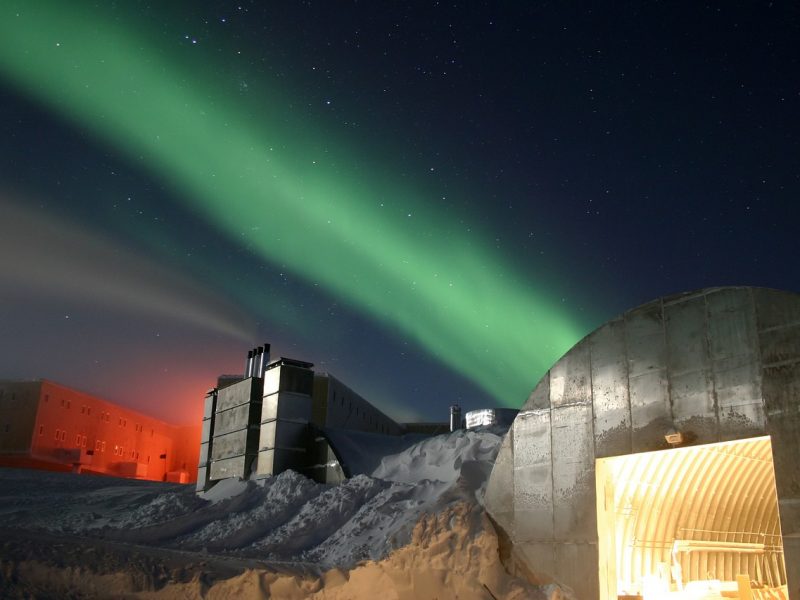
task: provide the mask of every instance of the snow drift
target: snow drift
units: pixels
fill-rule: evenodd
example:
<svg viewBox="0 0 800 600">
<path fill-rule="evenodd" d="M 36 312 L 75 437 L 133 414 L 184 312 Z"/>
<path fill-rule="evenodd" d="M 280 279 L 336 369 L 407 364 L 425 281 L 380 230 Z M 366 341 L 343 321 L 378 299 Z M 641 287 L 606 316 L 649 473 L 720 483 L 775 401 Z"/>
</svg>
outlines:
<svg viewBox="0 0 800 600">
<path fill-rule="evenodd" d="M 384 456 L 371 475 L 358 475 L 337 486 L 318 484 L 292 471 L 258 481 L 225 480 L 198 497 L 189 486 L 8 469 L 1 470 L 0 513 L 7 540 L 0 556 L 0 595 L 82 590 L 99 576 L 117 575 L 95 590 L 114 595 L 205 597 L 235 595 L 252 588 L 252 597 L 295 598 L 360 598 L 379 588 L 387 598 L 456 597 L 462 598 L 541 597 L 559 593 L 556 589 L 539 589 L 507 575 L 498 561 L 496 536 L 480 505 L 485 483 L 500 445 L 502 429 L 462 430 L 423 440 L 398 453 Z M 90 548 L 102 550 L 107 564 L 98 572 L 92 571 L 93 561 L 79 560 Z M 149 558 L 175 566 L 172 575 L 155 576 Z M 144 557 L 136 576 L 131 573 L 130 562 L 113 556 L 126 556 L 133 551 Z M 61 542 L 66 556 L 48 559 L 43 549 Z M 59 582 L 54 591 L 46 587 L 47 580 Z"/>
</svg>

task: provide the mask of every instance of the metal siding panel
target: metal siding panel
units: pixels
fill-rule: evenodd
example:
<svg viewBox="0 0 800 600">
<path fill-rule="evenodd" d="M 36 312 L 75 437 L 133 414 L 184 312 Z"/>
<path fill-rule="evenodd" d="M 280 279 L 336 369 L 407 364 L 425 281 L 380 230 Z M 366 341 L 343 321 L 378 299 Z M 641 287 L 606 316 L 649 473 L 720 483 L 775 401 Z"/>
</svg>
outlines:
<svg viewBox="0 0 800 600">
<path fill-rule="evenodd" d="M 211 438 L 213 434 L 212 429 L 213 420 L 209 418 L 202 421 L 201 432 L 201 442 L 208 442 Z"/>
<path fill-rule="evenodd" d="M 243 429 L 260 421 L 260 404 L 256 405 L 247 403 L 219 412 L 215 415 L 214 434 L 218 436 Z"/>
<path fill-rule="evenodd" d="M 263 400 L 261 417 L 262 421 L 272 420 L 278 418 L 279 397 L 278 394 L 272 394 L 270 395 L 264 396 Z"/>
<path fill-rule="evenodd" d="M 198 462 L 199 466 L 202 467 L 207 466 L 209 461 L 210 457 L 209 453 L 210 447 L 209 443 L 201 443 L 200 448 Z"/>
<path fill-rule="evenodd" d="M 488 481 L 484 498 L 485 505 L 490 514 L 504 530 L 511 531 L 514 526 L 514 491 L 515 487 L 513 445 L 513 424 L 502 442 Z"/>
<path fill-rule="evenodd" d="M 556 553 L 555 548 L 556 544 L 552 543 L 540 543 L 528 542 L 518 544 L 515 548 L 519 553 L 520 557 L 530 572 L 534 574 L 538 581 L 542 583 L 550 583 L 556 579 Z"/>
<path fill-rule="evenodd" d="M 594 447 L 591 406 L 581 405 L 572 405 L 552 410 L 552 450 L 554 531 L 555 539 L 583 541 L 596 538 L 596 509 L 594 495 Z"/>
<path fill-rule="evenodd" d="M 308 424 L 277 420 L 277 421 L 263 422 L 260 427 L 259 446 L 259 450 L 274 448 L 305 448 L 308 441 Z"/>
<path fill-rule="evenodd" d="M 800 324 L 783 327 L 779 327 L 760 332 L 759 337 L 761 352 L 761 357 L 764 365 L 770 365 L 790 361 L 792 362 L 800 360 Z"/>
<path fill-rule="evenodd" d="M 204 490 L 207 483 L 208 471 L 206 466 L 201 466 L 198 468 L 198 472 L 196 484 L 196 491 L 200 492 Z"/>
<path fill-rule="evenodd" d="M 216 393 L 212 394 L 209 394 L 205 397 L 204 402 L 204 408 L 203 419 L 210 419 L 213 415 L 215 411 L 216 406 L 217 394 Z"/>
<path fill-rule="evenodd" d="M 550 382 L 551 394 L 551 407 L 555 407 L 574 404 L 591 404 L 590 370 L 589 361 L 589 342 L 585 339 L 570 350 L 551 370 Z"/>
<path fill-rule="evenodd" d="M 275 450 L 273 467 L 274 473 L 280 473 L 289 469 L 300 471 L 304 470 L 306 466 L 306 453 L 288 449 L 276 448 Z"/>
<path fill-rule="evenodd" d="M 730 407 L 745 404 L 762 404 L 761 375 L 761 370 L 756 353 L 714 361 L 714 385 L 717 397 L 718 407 Z"/>
<path fill-rule="evenodd" d="M 313 392 L 313 384 L 314 374 L 310 369 L 306 368 L 289 365 L 280 366 L 280 391 L 290 392 L 304 395 L 311 396 Z"/>
<path fill-rule="evenodd" d="M 708 311 L 708 335 L 710 343 L 710 355 L 713 360 L 742 355 L 751 354 L 756 347 L 755 314 L 749 291 L 745 289 L 727 289 L 710 293 L 706 296 Z"/>
<path fill-rule="evenodd" d="M 800 576 L 798 576 L 800 565 L 800 461 L 797 456 L 797 445 L 800 438 L 800 412 L 798 408 L 798 398 L 800 398 L 800 362 L 764 368 L 763 375 L 764 400 L 767 416 L 767 431 L 771 437 L 773 458 L 784 547 L 784 557 L 789 583 L 789 593 L 792 598 L 800 595 Z"/>
<path fill-rule="evenodd" d="M 277 421 L 273 420 L 268 422 L 262 422 L 260 426 L 259 439 L 259 451 L 276 447 L 276 441 Z"/>
<path fill-rule="evenodd" d="M 645 374 L 653 370 L 662 369 L 666 363 L 665 359 L 666 349 L 660 302 L 656 301 L 642 306 L 625 315 L 625 334 L 630 377 Z"/>
<path fill-rule="evenodd" d="M 752 292 L 758 321 L 758 330 L 761 331 L 793 324 L 800 323 L 800 298 L 798 294 L 763 288 L 753 288 Z"/>
<path fill-rule="evenodd" d="M 788 583 L 788 597 L 793 599 L 800 597 L 800 538 L 792 537 L 794 538 L 784 538 L 784 558 Z"/>
<path fill-rule="evenodd" d="M 588 600 L 599 597 L 598 562 L 597 546 L 593 544 L 582 544 L 569 543 L 565 544 L 558 544 L 555 549 L 556 581 L 566 584 L 573 590 L 577 599 Z"/>
<path fill-rule="evenodd" d="M 275 474 L 274 467 L 274 449 L 270 449 L 266 450 L 262 450 L 258 453 L 257 462 L 255 470 L 256 474 L 266 476 Z"/>
<path fill-rule="evenodd" d="M 281 367 L 274 367 L 264 372 L 263 394 L 266 396 L 278 392 L 280 388 L 280 375 Z"/>
<path fill-rule="evenodd" d="M 727 440 L 764 434 L 766 425 L 762 394 L 761 371 L 757 354 L 750 354 L 714 361 L 714 383 L 718 407 L 720 439 Z"/>
<path fill-rule="evenodd" d="M 515 421 L 513 427 L 513 475 L 514 479 L 513 500 L 515 526 L 511 534 L 516 539 L 523 541 L 533 539 L 553 539 L 553 513 L 552 466 L 550 440 L 550 410 L 522 411 Z"/>
<path fill-rule="evenodd" d="M 220 436 L 214 436 L 212 447 L 212 461 L 220 460 L 234 456 L 244 454 L 247 450 L 247 445 L 248 429 L 241 430 Z"/>
<path fill-rule="evenodd" d="M 683 433 L 687 441 L 696 444 L 717 442 L 719 437 L 717 416 L 710 374 L 707 370 L 685 372 L 679 375 L 673 375 L 670 382 L 673 421 L 677 429 Z"/>
<path fill-rule="evenodd" d="M 664 370 L 650 372 L 630 379 L 632 435 L 632 452 L 641 452 L 665 448 L 665 443 L 663 436 L 673 427 L 670 402 L 668 398 L 666 376 Z"/>
<path fill-rule="evenodd" d="M 671 376 L 688 371 L 695 371 L 710 368 L 706 332 L 706 309 L 705 298 L 701 296 L 681 302 L 665 306 L 665 324 L 668 364 L 668 370 Z"/>
<path fill-rule="evenodd" d="M 216 480 L 234 477 L 245 478 L 249 475 L 249 468 L 254 458 L 254 455 L 241 455 L 231 458 L 212 462 L 210 469 L 210 479 Z"/>
<path fill-rule="evenodd" d="M 798 409 L 798 399 L 800 399 L 800 363 L 764 368 L 763 377 L 764 398 L 767 417 L 767 430 L 772 438 L 773 457 L 779 499 L 784 502 L 791 498 L 800 500 L 800 462 L 797 455 L 797 446 L 800 439 L 800 413 Z M 800 523 L 781 523 L 785 534 L 800 534 Z"/>
<path fill-rule="evenodd" d="M 282 419 L 296 419 L 310 422 L 312 410 L 312 401 L 310 397 L 305 395 L 289 392 L 282 392 L 264 397 L 265 408 L 262 411 L 262 420 L 275 418 Z"/>
<path fill-rule="evenodd" d="M 256 380 L 250 378 L 219 390 L 216 408 L 217 413 L 248 403 L 252 400 L 255 392 L 254 387 L 260 384 L 260 380 Z"/>
<path fill-rule="evenodd" d="M 549 387 L 550 403 L 545 408 L 564 404 L 565 400 L 565 394 L 567 375 L 567 364 L 566 357 L 562 357 L 556 364 L 552 366 L 549 372 Z"/>
<path fill-rule="evenodd" d="M 594 421 L 595 451 L 597 457 L 613 456 L 630 452 L 630 433 L 631 417 L 626 355 L 625 351 L 624 324 L 620 319 L 606 324 L 589 337 Z"/>
<path fill-rule="evenodd" d="M 545 408 L 549 409 L 550 405 L 550 372 L 548 371 L 538 383 L 529 397 L 523 408 L 525 410 L 541 409 Z"/>
</svg>

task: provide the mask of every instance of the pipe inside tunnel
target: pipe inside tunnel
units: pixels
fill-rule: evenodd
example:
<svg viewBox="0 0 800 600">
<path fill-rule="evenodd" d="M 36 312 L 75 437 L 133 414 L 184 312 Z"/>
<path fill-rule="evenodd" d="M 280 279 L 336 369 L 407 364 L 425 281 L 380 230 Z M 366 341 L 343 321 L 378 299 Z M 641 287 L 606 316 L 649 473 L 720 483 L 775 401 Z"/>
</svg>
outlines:
<svg viewBox="0 0 800 600">
<path fill-rule="evenodd" d="M 646 600 L 693 598 L 760 598 L 764 592 L 779 593 L 787 588 L 773 464 L 771 440 L 768 436 L 743 440 L 600 459 L 596 463 L 600 599 L 639 598 Z"/>
</svg>

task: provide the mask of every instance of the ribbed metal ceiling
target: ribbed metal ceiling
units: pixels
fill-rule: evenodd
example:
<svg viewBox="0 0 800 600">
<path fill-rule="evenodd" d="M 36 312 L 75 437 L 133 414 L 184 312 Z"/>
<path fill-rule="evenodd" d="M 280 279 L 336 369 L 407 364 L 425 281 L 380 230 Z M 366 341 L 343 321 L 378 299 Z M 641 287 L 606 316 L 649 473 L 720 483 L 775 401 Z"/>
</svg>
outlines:
<svg viewBox="0 0 800 600">
<path fill-rule="evenodd" d="M 746 573 L 752 578 L 775 586 L 785 582 L 779 520 L 770 439 L 763 437 L 749 440 L 638 454 L 601 460 L 604 464 L 597 472 L 605 481 L 598 481 L 598 490 L 613 486 L 613 515 L 600 516 L 600 522 L 614 522 L 614 534 L 617 592 L 641 593 L 642 583 L 647 576 L 672 572 L 673 580 L 682 577 L 683 581 L 714 579 L 733 581 L 738 573 Z M 671 567 L 680 564 L 680 576 Z M 604 543 L 601 535 L 601 553 Z"/>
</svg>

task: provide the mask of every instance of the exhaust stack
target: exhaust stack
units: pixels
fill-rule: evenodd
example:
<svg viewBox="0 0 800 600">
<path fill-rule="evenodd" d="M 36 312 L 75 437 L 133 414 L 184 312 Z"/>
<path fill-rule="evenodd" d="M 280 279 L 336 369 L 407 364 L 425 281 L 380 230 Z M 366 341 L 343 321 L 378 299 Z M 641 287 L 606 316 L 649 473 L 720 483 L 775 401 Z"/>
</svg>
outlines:
<svg viewBox="0 0 800 600">
<path fill-rule="evenodd" d="M 458 404 L 450 405 L 450 430 L 451 432 L 462 428 L 461 409 Z"/>
<path fill-rule="evenodd" d="M 256 352 L 254 367 L 252 375 L 254 377 L 261 377 L 263 370 L 263 365 L 264 349 L 262 345 L 255 350 L 255 354 Z"/>
<path fill-rule="evenodd" d="M 254 354 L 253 350 L 248 351 L 248 353 L 244 373 L 244 379 L 248 378 L 252 376 L 253 364 L 253 354 Z"/>
</svg>

